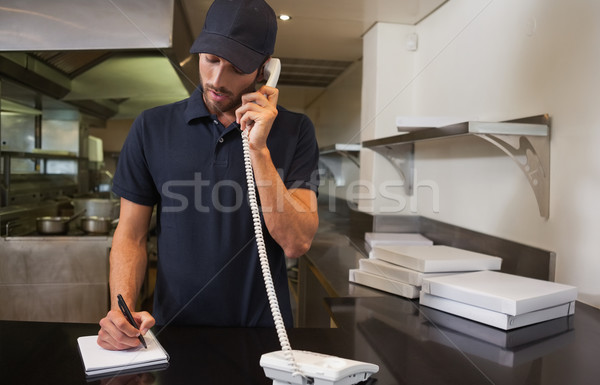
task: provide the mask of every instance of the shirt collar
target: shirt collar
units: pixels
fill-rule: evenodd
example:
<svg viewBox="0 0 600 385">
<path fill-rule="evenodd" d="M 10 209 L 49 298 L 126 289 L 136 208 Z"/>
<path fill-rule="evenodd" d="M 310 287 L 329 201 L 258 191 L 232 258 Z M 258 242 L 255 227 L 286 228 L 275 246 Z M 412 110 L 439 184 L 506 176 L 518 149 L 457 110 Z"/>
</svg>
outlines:
<svg viewBox="0 0 600 385">
<path fill-rule="evenodd" d="M 184 114 L 186 120 L 188 124 L 193 120 L 199 118 L 206 117 L 210 117 L 210 114 L 205 105 L 202 94 L 202 89 L 199 87 L 197 87 L 192 94 L 188 99 Z"/>
</svg>

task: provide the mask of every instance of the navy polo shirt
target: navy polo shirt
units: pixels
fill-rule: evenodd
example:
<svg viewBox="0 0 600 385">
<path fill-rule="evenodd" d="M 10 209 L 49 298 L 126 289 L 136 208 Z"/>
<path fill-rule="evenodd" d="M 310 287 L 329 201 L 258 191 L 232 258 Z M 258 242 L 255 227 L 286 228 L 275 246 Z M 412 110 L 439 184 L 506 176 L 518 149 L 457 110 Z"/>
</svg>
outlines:
<svg viewBox="0 0 600 385">
<path fill-rule="evenodd" d="M 158 269 L 153 311 L 157 324 L 182 324 L 253 327 L 274 326 L 262 277 L 248 201 L 240 132 L 235 126 L 225 127 L 206 108 L 200 91 L 196 90 L 189 99 L 145 111 L 135 120 L 121 152 L 113 184 L 113 192 L 129 201 L 148 206 L 157 205 Z M 278 106 L 278 114 L 267 141 L 273 162 L 287 188 L 303 188 L 318 191 L 318 149 L 313 125 L 305 115 L 291 112 Z M 272 273 L 281 310 L 287 327 L 293 327 L 284 251 L 271 237 L 263 224 L 263 230 Z"/>
</svg>

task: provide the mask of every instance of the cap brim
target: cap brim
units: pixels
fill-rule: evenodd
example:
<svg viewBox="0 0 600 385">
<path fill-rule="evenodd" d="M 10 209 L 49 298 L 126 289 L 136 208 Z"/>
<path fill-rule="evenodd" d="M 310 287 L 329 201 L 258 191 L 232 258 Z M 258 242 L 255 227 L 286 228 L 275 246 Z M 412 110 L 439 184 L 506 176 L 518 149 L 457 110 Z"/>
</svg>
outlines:
<svg viewBox="0 0 600 385">
<path fill-rule="evenodd" d="M 191 53 L 209 53 L 220 57 L 228 61 L 244 73 L 251 73 L 257 69 L 266 57 L 266 56 L 247 47 L 221 35 L 208 33 L 205 31 L 195 41 L 190 50 Z"/>
</svg>

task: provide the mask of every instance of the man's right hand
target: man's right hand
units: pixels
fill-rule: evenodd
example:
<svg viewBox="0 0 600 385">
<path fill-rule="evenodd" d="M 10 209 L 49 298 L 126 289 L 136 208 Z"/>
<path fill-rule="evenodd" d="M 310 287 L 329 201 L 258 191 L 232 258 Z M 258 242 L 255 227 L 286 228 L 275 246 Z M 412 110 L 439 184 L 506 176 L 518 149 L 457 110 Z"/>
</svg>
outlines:
<svg viewBox="0 0 600 385">
<path fill-rule="evenodd" d="M 98 334 L 97 344 L 106 350 L 123 350 L 138 346 L 141 343 L 138 337 L 140 333 L 143 335 L 155 324 L 155 320 L 149 312 L 132 312 L 133 317 L 136 322 L 140 326 L 139 330 L 133 327 L 119 310 L 110 310 L 107 314 L 99 323 L 101 328 Z"/>
</svg>

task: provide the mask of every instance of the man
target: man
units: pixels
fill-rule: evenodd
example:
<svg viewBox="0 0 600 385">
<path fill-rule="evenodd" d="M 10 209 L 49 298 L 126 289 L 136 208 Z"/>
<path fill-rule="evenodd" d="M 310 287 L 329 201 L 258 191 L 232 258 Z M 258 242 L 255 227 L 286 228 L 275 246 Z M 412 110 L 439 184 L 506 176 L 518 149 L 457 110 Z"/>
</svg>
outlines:
<svg viewBox="0 0 600 385">
<path fill-rule="evenodd" d="M 100 322 L 99 345 L 107 349 L 126 349 L 140 344 L 138 337 L 154 325 L 181 324 L 254 327 L 271 327 L 273 323 L 262 277 L 247 196 L 240 130 L 248 130 L 251 157 L 261 207 L 266 247 L 280 306 L 287 328 L 292 326 L 285 257 L 299 257 L 309 248 L 318 225 L 316 205 L 318 149 L 312 124 L 306 116 L 277 107 L 278 89 L 265 86 L 255 92 L 255 82 L 263 80 L 263 66 L 274 50 L 277 25 L 274 11 L 262 0 L 215 0 L 208 12 L 203 30 L 189 51 L 199 54 L 200 87 L 187 100 L 145 111 L 135 120 L 121 153 L 112 189 L 121 197 L 120 221 L 114 235 L 110 259 L 110 282 L 112 309 Z M 129 325 L 118 308 L 116 297 L 120 293 L 132 310 L 144 279 L 147 258 L 145 249 L 148 226 L 154 205 L 157 205 L 158 263 L 153 312 L 132 312 L 140 331 Z"/>
</svg>

